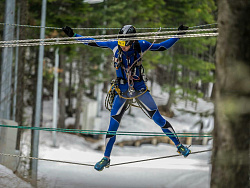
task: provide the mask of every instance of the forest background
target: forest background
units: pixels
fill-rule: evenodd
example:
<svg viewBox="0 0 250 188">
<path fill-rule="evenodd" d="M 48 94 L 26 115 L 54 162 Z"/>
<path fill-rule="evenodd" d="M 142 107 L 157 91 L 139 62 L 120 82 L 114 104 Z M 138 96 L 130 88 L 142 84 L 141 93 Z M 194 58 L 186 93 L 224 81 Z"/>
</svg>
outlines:
<svg viewBox="0 0 250 188">
<path fill-rule="evenodd" d="M 147 52 L 143 59 L 143 64 L 150 82 L 150 90 L 153 83 L 159 84 L 163 90 L 169 92 L 169 96 L 160 108 L 161 113 L 170 117 L 174 115 L 171 111 L 171 106 L 180 100 L 191 101 L 195 104 L 198 98 L 209 100 L 215 96 L 216 100 L 215 111 L 215 128 L 213 132 L 213 155 L 211 159 L 213 164 L 211 180 L 211 187 L 245 187 L 249 182 L 249 131 L 245 131 L 249 124 L 249 53 L 249 21 L 248 17 L 249 1 L 211 0 L 135 0 L 127 1 L 109 0 L 96 4 L 85 3 L 81 0 L 47 0 L 47 11 L 46 26 L 59 27 L 67 26 L 79 28 L 120 28 L 126 24 L 133 24 L 136 28 L 145 27 L 155 28 L 164 27 L 177 29 L 179 25 L 183 24 L 190 27 L 213 23 L 217 22 L 220 30 L 219 38 L 211 37 L 187 38 L 179 40 L 171 49 L 161 52 Z M 45 46 L 42 101 L 52 100 L 53 90 L 53 69 L 56 49 L 59 48 L 60 64 L 59 109 L 58 113 L 59 117 L 58 128 L 65 128 L 65 119 L 69 117 L 76 118 L 72 128 L 79 128 L 80 117 L 84 98 L 88 97 L 93 99 L 97 99 L 96 93 L 98 84 L 103 83 L 103 92 L 106 93 L 111 79 L 115 78 L 111 52 L 107 50 L 89 47 L 82 44 L 69 45 Z M 18 81 L 17 88 L 17 105 L 15 119 L 19 125 L 34 126 L 35 103 L 39 47 L 19 47 L 19 54 Z M 20 24 L 40 25 L 41 15 L 41 0 L 16 0 L 17 4 L 16 13 L 19 7 L 21 12 Z M 20 27 L 20 39 L 38 39 L 40 34 L 39 28 Z M 84 36 L 106 34 L 117 34 L 120 29 L 108 30 L 87 30 L 83 29 L 74 31 Z M 46 38 L 59 37 L 67 37 L 61 30 L 46 29 Z M 25 109 L 30 106 L 33 110 L 33 121 L 29 124 L 27 123 Z M 216 53 L 216 91 L 214 86 L 215 68 L 215 48 L 218 42 Z M 4 10 L 6 0 L 0 0 L 0 9 Z M 4 11 L 0 12 L 0 22 L 4 23 Z M 201 112 L 199 116 L 208 116 L 207 112 Z M 217 2 L 219 8 L 218 21 L 217 18 Z M 0 26 L 0 33 L 3 33 L 3 26 Z M 148 30 L 138 30 L 138 32 L 144 32 Z M 3 35 L 0 35 L 0 40 L 3 40 Z M 43 119 L 40 126 L 44 124 Z"/>
<path fill-rule="evenodd" d="M 217 9 L 215 1 L 211 0 L 157 0 L 153 1 L 149 0 L 133 0 L 129 1 L 107 0 L 103 2 L 95 4 L 84 3 L 82 0 L 47 0 L 46 27 L 57 27 L 61 28 L 66 25 L 75 28 L 120 28 L 124 25 L 131 24 L 138 28 L 175 28 L 176 31 L 181 23 L 189 27 L 215 23 L 217 15 Z M 202 98 L 206 100 L 210 100 L 212 96 L 211 88 L 213 89 L 215 66 L 214 56 L 216 41 L 216 37 L 200 37 L 198 38 L 188 38 L 182 39 L 169 50 L 161 52 L 147 52 L 143 58 L 143 64 L 148 78 L 152 86 L 155 83 L 159 84 L 163 90 L 169 92 L 169 97 L 164 105 L 159 107 L 162 114 L 170 117 L 174 115 L 170 107 L 179 99 L 196 103 L 198 98 Z M 80 115 L 82 111 L 83 95 L 96 100 L 96 86 L 100 83 L 104 83 L 103 92 L 107 93 L 110 82 L 115 76 L 111 51 L 87 46 L 80 44 L 69 45 L 45 46 L 44 62 L 43 66 L 43 89 L 42 100 L 50 100 L 53 96 L 53 86 L 54 76 L 53 71 L 55 56 L 55 50 L 59 47 L 59 60 L 60 64 L 59 73 L 59 114 L 58 128 L 65 128 L 65 119 L 69 117 L 75 117 L 75 123 L 72 128 L 80 128 Z M 39 47 L 19 47 L 19 57 L 16 116 L 15 118 L 19 125 L 26 126 L 33 126 L 34 122 L 38 61 Z M 39 26 L 41 23 L 41 0 L 18 0 L 16 9 L 20 8 L 20 24 L 35 25 Z M 106 29 L 86 30 L 82 29 L 73 31 L 84 36 L 92 35 L 111 34 L 117 34 L 120 29 Z M 38 39 L 40 35 L 40 29 L 36 28 L 20 27 L 20 39 Z M 46 29 L 46 38 L 67 37 L 61 30 Z M 32 107 L 33 111 L 33 119 L 31 125 L 27 125 L 24 108 L 28 106 Z M 5 4 L 5 0 L 0 0 L 0 9 L 4 10 Z M 4 23 L 4 11 L 0 12 L 0 22 Z M 138 29 L 137 32 L 149 32 L 158 30 L 145 30 Z M 0 33 L 4 32 L 1 25 Z M 209 115 L 204 112 L 201 116 Z M 43 120 L 40 121 L 42 127 Z"/>
</svg>

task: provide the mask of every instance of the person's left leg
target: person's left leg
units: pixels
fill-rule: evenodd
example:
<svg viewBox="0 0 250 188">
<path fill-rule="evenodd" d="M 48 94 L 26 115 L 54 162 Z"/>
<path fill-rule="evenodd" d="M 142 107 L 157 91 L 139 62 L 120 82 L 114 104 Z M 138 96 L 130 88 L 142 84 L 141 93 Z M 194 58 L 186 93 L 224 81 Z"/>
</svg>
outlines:
<svg viewBox="0 0 250 188">
<path fill-rule="evenodd" d="M 146 92 L 146 93 L 141 96 L 140 96 L 137 98 L 136 99 L 137 103 L 141 106 L 151 119 L 153 119 L 155 123 L 159 125 L 162 129 L 163 132 L 174 142 L 176 146 L 180 144 L 180 142 L 173 128 L 169 122 L 161 116 L 161 115 L 154 100 L 149 92 Z"/>
<path fill-rule="evenodd" d="M 141 106 L 151 119 L 153 119 L 155 123 L 159 125 L 162 129 L 165 134 L 172 140 L 177 147 L 179 153 L 183 155 L 185 157 L 187 157 L 191 152 L 187 147 L 181 144 L 173 128 L 169 122 L 162 117 L 152 97 L 149 92 L 147 92 L 137 98 L 136 99 L 137 103 Z"/>
</svg>

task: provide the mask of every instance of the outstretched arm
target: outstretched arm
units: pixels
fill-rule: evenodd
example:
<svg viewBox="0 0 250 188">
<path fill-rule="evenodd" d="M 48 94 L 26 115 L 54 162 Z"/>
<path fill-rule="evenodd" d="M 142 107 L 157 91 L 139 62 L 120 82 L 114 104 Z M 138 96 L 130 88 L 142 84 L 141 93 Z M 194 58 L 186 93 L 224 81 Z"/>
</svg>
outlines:
<svg viewBox="0 0 250 188">
<path fill-rule="evenodd" d="M 152 45 L 153 44 L 147 41 L 142 41 L 142 51 L 144 51 L 148 49 L 149 47 L 150 49 L 148 50 L 155 51 L 162 51 L 166 50 L 175 44 L 180 38 L 171 38 L 167 40 L 160 43 L 155 43 Z M 179 25 L 178 31 L 182 30 L 186 30 L 189 28 L 186 26 L 181 25 L 180 27 Z M 186 33 L 184 32 L 180 32 L 182 33 L 178 33 L 177 35 L 181 35 Z"/>
<path fill-rule="evenodd" d="M 82 39 L 78 39 L 76 40 L 83 41 L 83 45 L 84 44 L 91 46 L 105 48 L 111 48 L 111 42 L 107 41 L 104 42 L 92 41 L 90 43 L 89 40 L 97 40 L 93 38 L 80 38 Z M 81 35 L 77 34 L 75 34 L 74 37 L 82 37 Z M 88 41 L 88 42 L 84 42 L 84 41 Z"/>
<path fill-rule="evenodd" d="M 112 49 L 112 42 L 107 41 L 105 42 L 99 42 L 95 41 L 89 42 L 89 40 L 97 40 L 93 38 L 80 38 L 82 39 L 77 39 L 75 40 L 83 41 L 83 44 L 91 46 L 104 48 L 108 48 Z M 82 35 L 77 34 L 73 32 L 73 31 L 70 27 L 66 26 L 67 27 L 63 27 L 62 29 L 65 33 L 66 34 L 70 37 L 82 37 Z M 85 41 L 87 42 L 84 42 Z"/>
<path fill-rule="evenodd" d="M 180 39 L 178 38 L 173 38 L 169 39 L 160 43 L 155 43 L 152 45 L 153 44 L 147 41 L 142 41 L 142 46 L 141 44 L 142 51 L 144 51 L 148 49 L 148 47 L 150 51 L 162 51 L 166 50 L 175 44 L 175 42 L 176 42 Z"/>
</svg>

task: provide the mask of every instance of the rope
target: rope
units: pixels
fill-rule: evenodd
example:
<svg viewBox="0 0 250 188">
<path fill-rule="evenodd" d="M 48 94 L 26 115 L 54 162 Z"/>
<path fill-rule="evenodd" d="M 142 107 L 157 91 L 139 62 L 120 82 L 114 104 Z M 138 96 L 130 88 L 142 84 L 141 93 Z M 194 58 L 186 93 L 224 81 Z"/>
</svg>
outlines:
<svg viewBox="0 0 250 188">
<path fill-rule="evenodd" d="M 113 84 L 112 84 L 108 93 L 107 94 L 106 98 L 105 99 L 105 108 L 111 112 L 111 110 L 113 105 L 114 97 L 117 95 L 112 91 L 112 87 L 115 85 Z M 133 99 L 128 98 L 126 99 L 130 100 L 128 104 L 128 106 L 125 111 L 127 111 L 127 109 L 128 109 L 132 106 L 134 107 L 141 108 L 144 113 L 150 118 L 143 110 L 141 107 L 142 106 L 136 105 L 134 104 Z M 122 96 L 118 94 L 120 98 L 121 96 L 122 98 Z M 144 91 L 143 95 L 145 93 Z M 139 97 L 139 96 L 140 95 L 136 96 Z M 147 89 L 148 91 L 148 88 Z"/>
<path fill-rule="evenodd" d="M 0 25 L 9 26 L 20 27 L 37 28 L 53 29 L 60 30 L 63 28 L 59 27 L 61 28 L 57 27 L 48 27 L 36 26 L 28 25 L 12 24 L 4 23 L 0 23 Z M 73 28 L 71 29 L 78 30 L 118 30 L 121 28 Z M 194 26 L 188 28 L 197 28 L 210 26 L 215 25 L 217 25 L 217 23 L 211 23 L 213 24 L 209 24 Z M 135 28 L 137 29 L 154 30 L 159 28 Z M 179 28 L 163 28 L 161 29 L 168 30 L 175 30 Z"/>
<path fill-rule="evenodd" d="M 138 98 L 138 97 L 143 95 L 144 94 L 148 91 L 148 87 L 146 85 L 146 90 L 139 94 L 135 96 L 131 97 L 123 97 L 121 94 L 121 92 L 119 88 L 117 86 L 115 89 L 118 94 L 120 98 L 128 100 Z"/>
<path fill-rule="evenodd" d="M 94 42 L 101 42 L 108 41 L 108 39 L 101 39 L 97 40 L 93 40 L 75 41 L 71 41 L 57 42 L 59 41 L 54 42 L 50 42 L 32 43 L 6 44 L 0 45 L 0 48 L 7 47 L 28 46 L 38 46 L 45 45 L 43 46 L 54 45 L 63 45 L 74 44 L 78 44 Z M 174 35 L 160 36 L 142 37 L 128 38 L 123 38 L 126 40 L 141 40 L 154 39 L 154 40 L 174 38 L 185 38 L 204 37 L 211 37 L 218 36 L 218 33 L 203 33 L 201 34 L 195 34 L 177 35 L 179 36 Z M 119 39 L 109 39 L 109 41 L 116 41 Z M 123 40 L 122 38 L 118 40 Z M 75 39 L 77 39 L 76 37 Z"/>
<path fill-rule="evenodd" d="M 41 160 L 45 161 L 54 162 L 64 163 L 78 165 L 85 166 L 89 166 L 93 167 L 94 165 L 91 164 L 81 163 L 67 161 L 57 160 L 48 159 L 44 158 L 40 158 L 24 156 L 10 154 L 0 153 L 0 155 L 5 156 L 12 157 L 23 158 L 37 160 Z M 151 158 L 140 160 L 126 162 L 109 165 L 112 166 L 116 166 L 128 164 L 143 162 L 155 160 L 159 160 L 160 159 L 176 157 L 181 156 L 180 154 L 175 154 L 177 155 L 172 155 L 159 157 Z M 211 151 L 211 149 L 209 150 L 198 151 L 190 153 L 191 154 L 196 154 Z"/>
<path fill-rule="evenodd" d="M 37 42 L 52 41 L 69 40 L 81 39 L 92 38 L 96 38 L 94 39 L 103 38 L 108 38 L 115 37 L 117 40 L 118 34 L 112 34 L 110 35 L 96 35 L 92 36 L 74 37 L 68 37 L 54 38 L 40 39 L 36 39 L 18 40 L 4 41 L 0 41 L 0 44 L 11 43 L 29 42 Z M 124 34 L 119 34 L 119 36 L 135 36 L 152 35 L 156 35 L 160 34 L 160 35 L 164 34 L 175 33 L 180 33 L 184 31 L 163 31 L 164 32 L 148 32 L 142 33 L 130 34 L 122 35 Z M 201 29 L 189 30 L 185 30 L 185 32 L 189 33 L 194 32 L 203 32 L 218 31 L 218 28 L 214 28 L 210 29 Z"/>
<path fill-rule="evenodd" d="M 0 127 L 12 128 L 16 128 L 32 130 L 52 131 L 60 132 L 73 133 L 90 134 L 94 134 L 99 135 L 97 134 L 102 134 L 107 135 L 105 134 L 112 135 L 118 135 L 137 136 L 166 136 L 173 137 L 174 135 L 178 135 L 178 137 L 211 137 L 213 136 L 209 133 L 172 133 L 154 132 L 136 132 L 118 131 L 107 131 L 89 130 L 70 129 L 52 128 L 34 127 L 20 126 L 2 125 L 0 125 Z"/>
<path fill-rule="evenodd" d="M 71 164 L 80 165 L 89 166 L 93 166 L 95 165 L 81 163 L 73 162 L 66 161 L 56 160 L 41 158 L 32 157 L 24 156 L 16 155 L 8 154 L 0 153 L 0 155 L 5 156 L 13 157 L 22 158 L 30 159 L 39 160 L 54 162 L 64 163 Z"/>
<path fill-rule="evenodd" d="M 128 85 L 129 87 L 128 92 L 131 93 L 135 92 L 134 87 L 134 75 L 132 75 L 132 72 L 135 67 L 140 60 L 141 60 L 140 65 L 142 61 L 142 58 L 149 49 L 153 46 L 156 41 L 156 39 L 154 39 L 154 40 L 150 46 L 149 45 L 148 49 L 143 52 L 139 53 L 140 55 L 140 57 L 135 60 L 131 65 L 129 65 L 130 61 L 130 58 L 127 57 L 127 67 L 126 69 L 123 65 L 122 67 L 124 70 L 126 74 Z M 143 95 L 148 91 L 148 87 L 146 85 L 146 90 L 140 94 L 136 96 L 132 97 L 130 97 L 126 98 L 122 96 L 118 93 L 120 98 L 127 99 L 132 99 L 132 100 L 139 97 Z M 156 36 L 160 33 L 161 29 L 161 28 L 155 33 L 155 37 Z M 119 63 L 121 63 L 120 61 Z"/>
<path fill-rule="evenodd" d="M 132 161 L 121 163 L 119 163 L 111 165 L 109 166 L 115 166 L 129 164 L 141 162 L 143 162 L 155 160 L 167 158 L 177 157 L 178 156 L 182 156 L 179 154 L 175 154 L 177 155 L 172 155 L 160 157 L 151 158 L 142 160 Z M 207 150 L 200 151 L 192 152 L 188 155 L 193 154 L 197 154 L 199 153 L 211 151 L 211 149 Z"/>
</svg>

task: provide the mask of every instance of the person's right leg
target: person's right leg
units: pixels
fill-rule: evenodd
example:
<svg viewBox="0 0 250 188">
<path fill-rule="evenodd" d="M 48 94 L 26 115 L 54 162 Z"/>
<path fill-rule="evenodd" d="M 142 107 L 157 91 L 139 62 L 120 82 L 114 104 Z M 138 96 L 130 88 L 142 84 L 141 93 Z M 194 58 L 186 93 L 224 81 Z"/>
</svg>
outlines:
<svg viewBox="0 0 250 188">
<path fill-rule="evenodd" d="M 106 136 L 105 147 L 106 145 L 104 156 L 106 157 L 110 157 L 110 154 L 113 146 L 116 139 L 116 131 L 118 130 L 120 123 L 122 117 L 127 108 L 128 104 L 127 100 L 121 98 L 117 95 L 115 99 L 114 100 L 113 105 L 111 111 L 110 122 L 108 130 L 109 135 L 108 133 Z M 115 134 L 112 134 L 113 133 Z"/>
<path fill-rule="evenodd" d="M 127 108 L 128 104 L 127 100 L 121 98 L 117 95 L 114 100 L 113 105 L 111 111 L 110 122 L 108 130 L 108 133 L 111 133 L 106 135 L 105 146 L 106 146 L 104 154 L 104 156 L 101 161 L 97 162 L 94 168 L 99 171 L 101 171 L 105 168 L 103 167 L 109 167 L 110 161 L 110 155 L 114 144 L 116 139 L 116 131 L 117 131 L 122 117 Z"/>
</svg>

